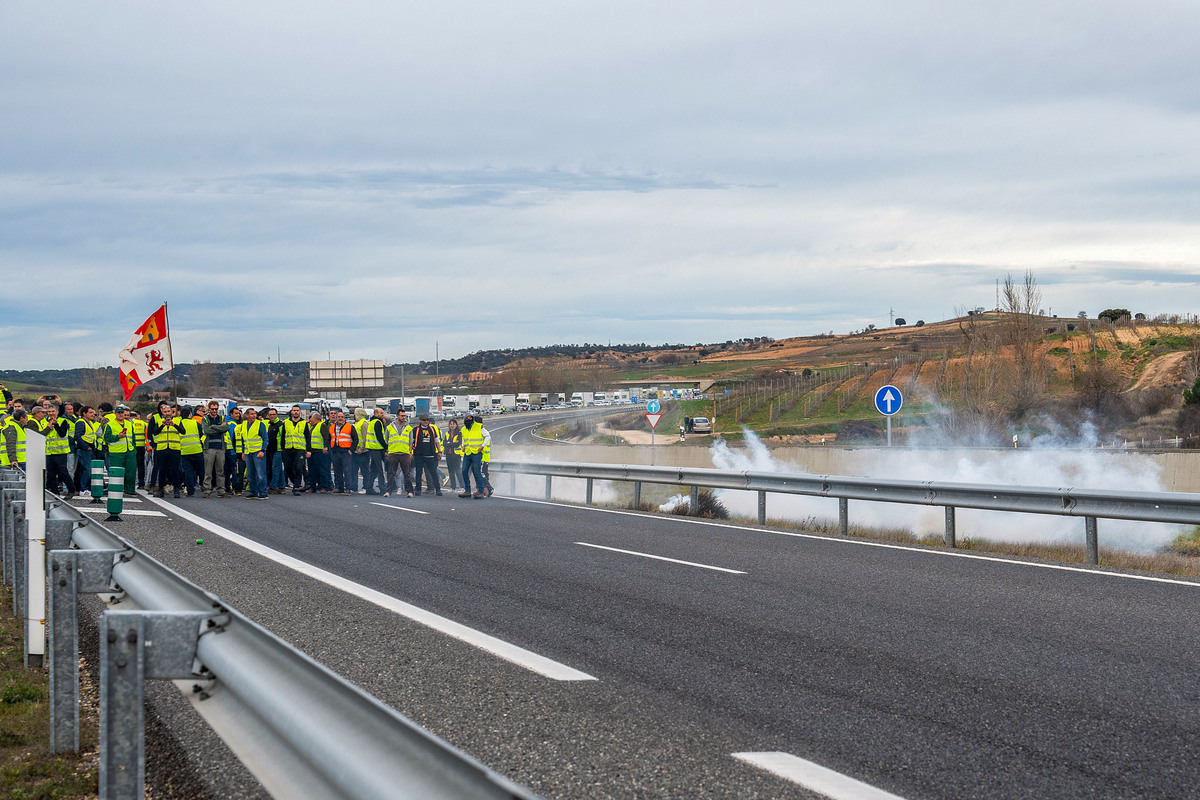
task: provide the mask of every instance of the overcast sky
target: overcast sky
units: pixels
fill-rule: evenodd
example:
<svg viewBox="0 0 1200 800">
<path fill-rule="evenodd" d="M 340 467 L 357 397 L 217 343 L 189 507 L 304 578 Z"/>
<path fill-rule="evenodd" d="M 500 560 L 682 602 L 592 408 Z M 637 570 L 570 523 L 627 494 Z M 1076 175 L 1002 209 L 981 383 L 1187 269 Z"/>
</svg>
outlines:
<svg viewBox="0 0 1200 800">
<path fill-rule="evenodd" d="M 956 308 L 994 305 L 996 278 L 1033 270 L 1049 309 L 1066 316 L 1116 305 L 1150 313 L 1197 312 L 1200 241 L 1200 4 L 1193 2 L 746 2 L 438 2 L 0 2 L 0 368 L 50 368 L 117 363 L 117 351 L 160 302 L 168 299 L 176 359 L 243 360 L 333 358 L 434 359 L 486 348 L 586 341 L 702 342 L 757 335 L 780 337 L 887 325 L 890 307 L 910 322 L 951 317 Z"/>
</svg>

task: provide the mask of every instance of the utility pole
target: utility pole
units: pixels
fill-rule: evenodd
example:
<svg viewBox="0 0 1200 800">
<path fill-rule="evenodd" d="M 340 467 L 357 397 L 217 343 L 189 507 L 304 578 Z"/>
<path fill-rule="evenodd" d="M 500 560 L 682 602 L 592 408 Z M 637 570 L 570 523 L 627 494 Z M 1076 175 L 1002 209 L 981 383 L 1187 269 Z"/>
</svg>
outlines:
<svg viewBox="0 0 1200 800">
<path fill-rule="evenodd" d="M 889 327 L 894 327 L 894 308 L 889 307 Z"/>
</svg>

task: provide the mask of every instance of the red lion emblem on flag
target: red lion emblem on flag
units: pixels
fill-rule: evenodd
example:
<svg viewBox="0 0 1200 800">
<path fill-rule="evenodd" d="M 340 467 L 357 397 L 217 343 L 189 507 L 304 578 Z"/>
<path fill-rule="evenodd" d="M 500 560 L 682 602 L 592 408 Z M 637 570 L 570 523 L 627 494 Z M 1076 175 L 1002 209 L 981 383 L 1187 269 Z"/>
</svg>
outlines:
<svg viewBox="0 0 1200 800">
<path fill-rule="evenodd" d="M 156 371 L 163 371 L 162 361 L 163 363 L 163 358 L 159 350 L 151 350 L 146 358 L 146 366 L 149 375 L 153 375 Z"/>
</svg>

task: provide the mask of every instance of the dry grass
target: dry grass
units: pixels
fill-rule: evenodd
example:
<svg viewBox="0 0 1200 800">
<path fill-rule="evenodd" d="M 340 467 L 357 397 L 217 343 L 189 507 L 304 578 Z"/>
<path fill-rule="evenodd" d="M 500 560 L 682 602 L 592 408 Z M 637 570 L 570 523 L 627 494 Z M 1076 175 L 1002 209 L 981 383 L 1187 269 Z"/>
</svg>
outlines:
<svg viewBox="0 0 1200 800">
<path fill-rule="evenodd" d="M 52 755 L 49 748 L 48 677 L 45 669 L 27 669 L 23 666 L 24 654 L 22 634 L 18 621 L 13 617 L 11 590 L 5 587 L 0 605 L 0 796 L 14 800 L 42 800 L 52 798 L 96 798 L 98 791 L 98 766 L 94 718 L 81 726 L 81 753 Z"/>
</svg>

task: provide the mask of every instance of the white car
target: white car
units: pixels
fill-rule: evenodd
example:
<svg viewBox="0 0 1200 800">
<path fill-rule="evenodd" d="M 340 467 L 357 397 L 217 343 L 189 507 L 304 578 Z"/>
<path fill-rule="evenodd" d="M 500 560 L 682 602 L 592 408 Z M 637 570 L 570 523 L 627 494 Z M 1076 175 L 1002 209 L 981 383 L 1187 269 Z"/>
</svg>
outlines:
<svg viewBox="0 0 1200 800">
<path fill-rule="evenodd" d="M 712 433 L 712 426 L 710 420 L 705 417 L 692 417 L 692 431 L 695 433 Z"/>
</svg>

